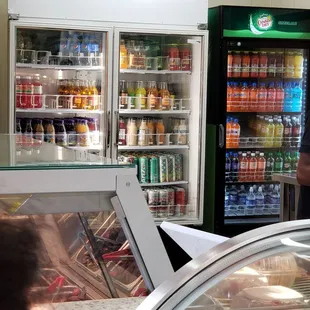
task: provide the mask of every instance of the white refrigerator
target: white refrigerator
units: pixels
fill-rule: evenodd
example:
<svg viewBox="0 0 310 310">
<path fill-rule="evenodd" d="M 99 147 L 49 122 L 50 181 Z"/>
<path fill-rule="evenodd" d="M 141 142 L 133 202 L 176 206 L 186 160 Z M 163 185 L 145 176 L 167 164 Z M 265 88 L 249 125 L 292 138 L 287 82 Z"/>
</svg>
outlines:
<svg viewBox="0 0 310 310">
<path fill-rule="evenodd" d="M 165 220 L 184 225 L 201 225 L 203 221 L 203 209 L 208 197 L 204 197 L 206 101 L 208 34 L 206 29 L 207 1 L 185 1 L 180 8 L 175 1 L 158 1 L 154 4 L 137 1 L 131 4 L 120 0 L 107 5 L 95 1 L 96 10 L 91 10 L 85 19 L 81 3 L 69 1 L 62 3 L 57 0 L 46 8 L 38 0 L 32 0 L 34 11 L 20 0 L 9 3 L 12 19 L 10 27 L 10 132 L 21 134 L 23 145 L 27 152 L 38 151 L 38 146 L 43 140 L 76 150 L 77 154 L 92 153 L 126 162 L 134 162 L 137 166 L 137 174 L 155 221 L 159 223 Z"/>
</svg>

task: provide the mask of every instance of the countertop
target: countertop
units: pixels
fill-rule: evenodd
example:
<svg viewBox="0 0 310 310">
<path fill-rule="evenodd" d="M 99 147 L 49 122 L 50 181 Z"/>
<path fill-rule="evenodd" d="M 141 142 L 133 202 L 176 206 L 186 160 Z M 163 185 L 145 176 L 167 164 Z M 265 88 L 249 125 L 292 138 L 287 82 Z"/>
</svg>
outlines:
<svg viewBox="0 0 310 310">
<path fill-rule="evenodd" d="M 42 305 L 30 308 L 33 310 L 135 310 L 142 302 L 145 298 L 125 298 L 123 299 L 111 299 L 95 301 L 70 302 L 65 303 L 53 304 Z"/>
<path fill-rule="evenodd" d="M 273 180 L 278 182 L 285 183 L 293 185 L 299 185 L 297 181 L 296 175 L 295 173 L 291 174 L 287 174 L 283 173 L 285 174 L 274 174 L 272 178 Z"/>
</svg>

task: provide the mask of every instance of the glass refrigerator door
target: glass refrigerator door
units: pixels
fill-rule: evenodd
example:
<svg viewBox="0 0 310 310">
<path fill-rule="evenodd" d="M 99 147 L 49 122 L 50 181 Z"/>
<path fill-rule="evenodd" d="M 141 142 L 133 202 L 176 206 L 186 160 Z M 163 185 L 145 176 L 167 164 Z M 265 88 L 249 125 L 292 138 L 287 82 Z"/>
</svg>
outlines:
<svg viewBox="0 0 310 310">
<path fill-rule="evenodd" d="M 174 278 L 164 283 L 152 293 L 138 309 L 176 309 L 180 310 L 191 309 L 225 310 L 232 309 L 289 310 L 310 309 L 309 295 L 310 245 L 309 234 L 310 220 L 276 224 L 271 227 L 264 227 L 233 238 L 219 245 L 195 260 L 189 263 L 175 274 Z"/>
<path fill-rule="evenodd" d="M 205 73 L 204 53 L 206 46 L 206 37 L 199 32 L 187 35 L 179 33 L 173 34 L 137 32 L 131 32 L 120 30 L 116 38 L 116 45 L 115 50 L 119 52 L 118 72 L 115 73 L 114 106 L 116 112 L 114 128 L 115 154 L 121 162 L 135 162 L 138 167 L 138 177 L 155 220 L 160 221 L 166 220 L 173 221 L 183 224 L 197 224 L 202 223 L 202 196 L 203 183 L 200 178 L 203 174 L 204 134 L 203 128 L 205 113 L 204 97 Z"/>
<path fill-rule="evenodd" d="M 11 70 L 12 74 L 11 89 L 11 132 L 21 133 L 34 145 L 39 144 L 43 141 L 79 151 L 87 151 L 102 155 L 106 155 L 106 117 L 105 113 L 109 95 L 107 90 L 109 81 L 107 77 L 110 69 L 108 62 L 109 58 L 107 47 L 112 35 L 108 32 L 94 31 L 78 29 L 58 29 L 54 27 L 50 29 L 37 27 L 31 28 L 24 26 L 18 22 L 13 22 L 11 40 L 13 61 Z"/>
<path fill-rule="evenodd" d="M 280 204 L 280 185 L 272 180 L 273 173 L 295 173 L 299 156 L 298 150 L 300 145 L 304 122 L 304 114 L 308 88 L 307 72 L 308 64 L 308 50 L 285 48 L 229 48 L 227 62 L 227 101 L 226 146 L 225 179 L 226 183 L 225 192 L 225 223 L 252 222 L 258 220 L 262 223 L 275 222 L 279 220 Z M 234 44 L 229 42 L 228 47 Z"/>
</svg>

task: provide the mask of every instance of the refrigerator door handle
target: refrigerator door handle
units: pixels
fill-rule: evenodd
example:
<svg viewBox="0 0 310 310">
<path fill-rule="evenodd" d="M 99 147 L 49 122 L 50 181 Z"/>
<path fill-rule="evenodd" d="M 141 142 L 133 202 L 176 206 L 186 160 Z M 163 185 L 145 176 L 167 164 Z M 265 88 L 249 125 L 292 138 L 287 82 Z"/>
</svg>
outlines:
<svg viewBox="0 0 310 310">
<path fill-rule="evenodd" d="M 221 123 L 219 126 L 219 144 L 218 144 L 220 148 L 224 148 L 225 144 L 225 129 L 223 125 Z"/>
</svg>

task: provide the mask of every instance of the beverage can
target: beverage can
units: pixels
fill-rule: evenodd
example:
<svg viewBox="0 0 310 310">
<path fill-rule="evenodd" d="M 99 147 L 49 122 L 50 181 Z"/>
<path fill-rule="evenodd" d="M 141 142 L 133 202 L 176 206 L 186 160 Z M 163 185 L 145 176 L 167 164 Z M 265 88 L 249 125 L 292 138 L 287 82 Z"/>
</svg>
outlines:
<svg viewBox="0 0 310 310">
<path fill-rule="evenodd" d="M 147 189 L 148 201 L 149 205 L 158 205 L 159 203 L 159 191 L 155 189 L 149 189 L 148 191 Z"/>
<path fill-rule="evenodd" d="M 150 159 L 150 183 L 158 183 L 159 181 L 159 164 L 158 157 L 154 156 L 153 155 Z"/>
<path fill-rule="evenodd" d="M 176 180 L 176 175 L 175 173 L 176 169 L 175 156 L 173 155 L 168 155 L 167 158 L 168 166 L 167 164 L 168 172 L 168 182 L 175 182 Z"/>
<path fill-rule="evenodd" d="M 145 199 L 147 203 L 149 203 L 148 200 L 148 192 L 145 190 L 143 190 L 143 194 Z"/>
<path fill-rule="evenodd" d="M 185 189 L 180 187 L 174 187 L 175 191 L 175 202 L 176 208 L 175 212 L 176 216 L 184 216 L 186 213 L 186 198 Z"/>
<path fill-rule="evenodd" d="M 181 154 L 175 154 L 175 177 L 176 181 L 182 181 L 183 179 L 183 155 Z"/>
<path fill-rule="evenodd" d="M 149 205 L 149 209 L 153 218 L 157 218 L 158 216 L 160 206 L 159 208 L 159 206 Z"/>
<path fill-rule="evenodd" d="M 168 205 L 168 191 L 166 189 L 162 188 L 163 189 L 159 189 L 159 205 L 164 205 L 164 206 Z"/>
<path fill-rule="evenodd" d="M 149 161 L 148 157 L 144 156 L 143 156 L 139 158 L 139 179 L 140 183 L 144 184 L 149 183 Z"/>
<path fill-rule="evenodd" d="M 168 169 L 167 156 L 162 155 L 160 156 L 159 157 L 159 179 L 160 183 L 162 183 L 167 182 L 168 178 Z"/>
<path fill-rule="evenodd" d="M 169 208 L 168 213 L 169 216 L 174 216 L 175 214 L 175 190 L 172 188 L 167 188 L 168 196 L 168 204 Z"/>
</svg>

